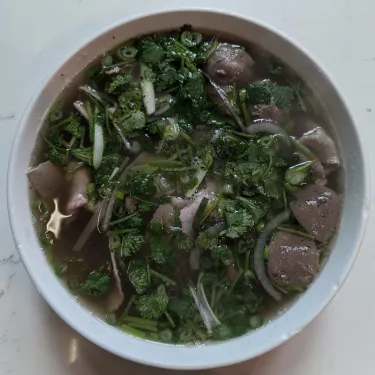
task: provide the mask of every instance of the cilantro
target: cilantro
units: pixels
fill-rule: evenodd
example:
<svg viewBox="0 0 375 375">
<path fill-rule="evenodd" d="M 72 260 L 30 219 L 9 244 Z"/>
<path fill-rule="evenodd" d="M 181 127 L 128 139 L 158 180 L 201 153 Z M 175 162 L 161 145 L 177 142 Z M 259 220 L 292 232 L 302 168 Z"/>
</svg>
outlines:
<svg viewBox="0 0 375 375">
<path fill-rule="evenodd" d="M 110 283 L 110 278 L 108 274 L 102 271 L 95 270 L 91 272 L 85 282 L 78 286 L 76 290 L 78 292 L 89 295 L 94 297 L 101 296 L 105 294 L 109 291 Z"/>
<path fill-rule="evenodd" d="M 60 151 L 52 147 L 50 147 L 48 151 L 47 151 L 45 155 L 46 159 L 52 162 L 54 162 L 64 167 L 67 165 L 68 161 L 67 153 L 64 151 Z"/>
<path fill-rule="evenodd" d="M 121 247 L 117 250 L 119 258 L 120 257 L 129 257 L 135 254 L 139 251 L 141 247 L 144 243 L 144 237 L 141 235 L 130 233 L 122 239 Z"/>
<path fill-rule="evenodd" d="M 211 233 L 207 231 L 205 232 L 200 232 L 196 240 L 196 244 L 201 248 L 205 250 L 210 250 L 215 249 L 218 245 L 218 239 L 217 235 Z"/>
<path fill-rule="evenodd" d="M 138 297 L 135 302 L 135 305 L 138 311 L 142 318 L 149 319 L 159 319 L 164 313 L 167 309 L 169 299 L 166 293 L 164 285 L 159 285 L 154 293 L 147 295 L 143 295 Z"/>
<path fill-rule="evenodd" d="M 117 153 L 112 153 L 103 156 L 102 162 L 100 166 L 95 172 L 95 181 L 97 185 L 101 186 L 107 184 L 109 178 L 113 172 L 114 169 L 119 166 L 121 160 L 121 156 Z M 91 163 L 91 158 L 90 161 Z"/>
<path fill-rule="evenodd" d="M 228 237 L 233 238 L 237 238 L 245 234 L 250 229 L 254 226 L 254 222 L 253 218 L 247 210 L 243 209 L 241 210 L 237 210 L 233 212 L 225 212 L 225 216 L 227 225 L 227 229 L 222 232 L 224 234 Z"/>
<path fill-rule="evenodd" d="M 267 81 L 263 81 L 263 82 L 251 84 L 247 88 L 247 94 L 249 103 L 253 105 L 258 104 L 273 104 L 280 108 L 285 108 L 290 107 L 295 100 L 295 96 L 294 92 L 292 88 L 288 86 L 282 86 L 272 82 Z"/>
<path fill-rule="evenodd" d="M 193 105 L 197 107 L 200 107 L 202 103 L 205 99 L 205 94 L 204 79 L 203 74 L 199 71 L 194 72 L 190 72 L 186 74 L 182 83 L 179 90 L 179 96 L 183 99 L 187 99 L 191 100 Z"/>
<path fill-rule="evenodd" d="M 157 36 L 144 36 L 139 40 L 138 44 L 138 48 L 140 56 L 140 60 L 145 63 L 156 63 L 162 61 L 164 57 L 164 52 L 163 47 L 159 44 L 157 40 Z"/>
<path fill-rule="evenodd" d="M 120 108 L 121 109 L 117 109 L 114 114 L 114 119 L 122 117 L 125 113 L 126 113 L 130 111 L 138 111 L 142 109 L 143 107 L 142 95 L 141 90 L 137 87 L 127 89 L 123 94 L 121 94 L 118 99 Z"/>
<path fill-rule="evenodd" d="M 129 264 L 127 272 L 129 280 L 135 288 L 136 292 L 140 294 L 144 293 L 150 284 L 149 279 L 147 264 L 141 260 L 132 260 Z"/>
<path fill-rule="evenodd" d="M 172 313 L 176 316 L 181 320 L 192 319 L 198 312 L 195 304 L 190 292 L 184 289 L 183 294 L 180 298 L 170 300 L 168 306 L 168 311 Z"/>
<path fill-rule="evenodd" d="M 110 94 L 118 92 L 118 89 L 122 88 L 123 86 L 132 82 L 132 76 L 128 75 L 115 75 L 111 80 L 105 91 L 109 94 Z"/>
<path fill-rule="evenodd" d="M 159 264 L 166 264 L 169 259 L 170 258 L 172 249 L 169 242 L 170 238 L 168 236 L 164 237 L 160 237 L 152 236 L 149 241 L 150 241 L 150 256 L 153 261 Z"/>
<path fill-rule="evenodd" d="M 230 247 L 224 244 L 221 244 L 211 249 L 211 256 L 213 260 L 221 261 L 223 264 L 228 265 L 232 264 L 234 260 L 233 251 Z"/>
<path fill-rule="evenodd" d="M 84 129 L 82 125 L 81 124 L 81 119 L 77 116 L 73 114 L 71 114 L 68 119 L 68 123 L 65 125 L 64 129 L 71 134 L 79 139 L 83 137 L 84 131 Z"/>
<path fill-rule="evenodd" d="M 178 85 L 180 77 L 178 72 L 176 68 L 167 62 L 163 62 L 154 67 L 155 75 L 155 79 L 154 86 L 156 91 L 161 92 Z"/>
<path fill-rule="evenodd" d="M 79 148 L 73 149 L 70 151 L 72 155 L 73 156 L 77 159 L 84 162 L 85 163 L 91 165 L 92 163 L 93 153 L 93 149 L 90 147 L 86 148 Z"/>
<path fill-rule="evenodd" d="M 178 231 L 174 234 L 173 239 L 173 243 L 177 250 L 180 251 L 187 251 L 192 249 L 194 244 L 194 240 L 190 237 L 181 231 Z"/>
<path fill-rule="evenodd" d="M 146 124 L 146 121 L 144 112 L 140 110 L 134 110 L 136 111 L 131 111 L 127 113 L 123 116 L 119 118 L 116 119 L 116 121 L 125 135 L 132 135 L 139 130 L 144 128 Z"/>
</svg>

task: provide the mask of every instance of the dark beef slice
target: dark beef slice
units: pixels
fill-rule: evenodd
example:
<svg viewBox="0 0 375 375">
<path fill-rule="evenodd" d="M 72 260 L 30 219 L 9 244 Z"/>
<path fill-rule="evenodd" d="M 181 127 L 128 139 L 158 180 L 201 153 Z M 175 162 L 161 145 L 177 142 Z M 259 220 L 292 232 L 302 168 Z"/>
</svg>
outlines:
<svg viewBox="0 0 375 375">
<path fill-rule="evenodd" d="M 208 59 L 205 70 L 214 82 L 220 85 L 228 85 L 235 84 L 240 86 L 245 85 L 249 82 L 252 76 L 253 72 L 254 61 L 250 55 L 243 49 L 226 43 L 221 43 Z"/>
<path fill-rule="evenodd" d="M 283 111 L 273 104 L 269 104 L 267 105 L 263 104 L 259 104 L 259 105 L 250 106 L 250 111 L 254 119 L 269 120 L 276 123 L 281 123 L 284 115 Z"/>
<path fill-rule="evenodd" d="M 338 227 L 341 204 L 340 196 L 332 190 L 324 186 L 314 185 L 309 185 L 298 190 L 296 194 L 296 200 L 290 204 L 291 209 L 295 217 L 299 223 L 305 230 L 316 238 L 319 242 L 325 242 L 330 239 Z"/>
<path fill-rule="evenodd" d="M 327 174 L 336 169 L 340 166 L 340 161 L 336 145 L 330 136 L 326 133 L 324 129 L 320 127 L 316 127 L 302 135 L 302 136 L 299 140 L 299 142 L 310 149 L 318 158 L 325 168 Z"/>
<path fill-rule="evenodd" d="M 65 177 L 65 173 L 61 167 L 49 161 L 46 161 L 33 168 L 29 169 L 27 173 L 29 180 L 36 190 L 41 198 L 45 200 L 51 200 L 58 197 L 61 189 L 66 182 Z"/>
<path fill-rule="evenodd" d="M 273 236 L 269 248 L 269 254 L 267 270 L 271 281 L 275 284 L 286 290 L 290 290 L 309 285 L 313 280 L 318 271 L 320 256 L 319 252 L 315 245 L 314 240 L 289 233 L 278 231 Z"/>
</svg>

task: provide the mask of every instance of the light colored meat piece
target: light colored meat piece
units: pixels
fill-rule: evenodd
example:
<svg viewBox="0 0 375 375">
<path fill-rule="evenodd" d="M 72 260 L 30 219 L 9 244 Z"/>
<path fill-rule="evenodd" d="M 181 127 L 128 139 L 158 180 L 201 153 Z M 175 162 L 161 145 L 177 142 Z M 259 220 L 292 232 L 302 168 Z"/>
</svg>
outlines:
<svg viewBox="0 0 375 375">
<path fill-rule="evenodd" d="M 165 203 L 165 204 L 160 205 L 155 212 L 151 221 L 154 223 L 157 223 L 162 225 L 164 229 L 169 230 L 173 225 L 173 221 L 174 209 L 173 205 L 169 203 Z"/>
<path fill-rule="evenodd" d="M 125 203 L 126 209 L 127 209 L 129 213 L 131 213 L 135 212 L 137 208 L 136 206 L 136 202 L 137 202 L 135 198 L 130 196 L 129 196 L 125 198 Z"/>
<path fill-rule="evenodd" d="M 88 202 L 87 188 L 91 180 L 90 173 L 87 167 L 81 167 L 74 171 L 70 181 L 69 193 L 66 205 L 66 213 L 73 215 Z"/>
</svg>

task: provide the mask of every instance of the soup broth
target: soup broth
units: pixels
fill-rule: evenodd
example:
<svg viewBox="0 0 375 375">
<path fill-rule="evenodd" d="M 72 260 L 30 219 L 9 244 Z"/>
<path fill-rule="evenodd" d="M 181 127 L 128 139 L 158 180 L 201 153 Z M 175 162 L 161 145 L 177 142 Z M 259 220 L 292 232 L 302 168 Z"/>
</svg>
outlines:
<svg viewBox="0 0 375 375">
<path fill-rule="evenodd" d="M 37 234 L 56 275 L 62 278 L 71 292 L 80 297 L 89 308 L 123 331 L 144 338 L 170 343 L 185 344 L 229 339 L 259 328 L 278 311 L 305 291 L 317 275 L 338 227 L 341 204 L 341 164 L 338 147 L 330 131 L 324 107 L 293 71 L 271 54 L 254 45 L 244 45 L 231 39 L 202 33 L 184 25 L 181 30 L 145 36 L 124 43 L 114 50 L 105 53 L 62 93 L 45 120 L 28 174 L 32 188 L 31 205 Z"/>
</svg>

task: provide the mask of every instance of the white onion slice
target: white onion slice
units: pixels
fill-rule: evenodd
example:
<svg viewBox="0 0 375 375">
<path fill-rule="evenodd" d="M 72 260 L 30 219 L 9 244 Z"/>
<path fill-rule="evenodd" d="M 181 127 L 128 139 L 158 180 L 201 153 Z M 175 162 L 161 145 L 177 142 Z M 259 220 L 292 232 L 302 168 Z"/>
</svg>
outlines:
<svg viewBox="0 0 375 375">
<path fill-rule="evenodd" d="M 94 131 L 94 140 L 93 161 L 93 166 L 96 170 L 97 169 L 99 168 L 102 162 L 103 155 L 104 149 L 104 143 L 103 130 L 101 126 L 97 124 L 95 124 Z"/>
<path fill-rule="evenodd" d="M 73 105 L 78 112 L 87 120 L 88 120 L 88 114 L 83 102 L 78 100 L 74 102 Z"/>
<path fill-rule="evenodd" d="M 146 78 L 145 73 L 146 69 L 149 69 L 143 64 L 142 63 L 140 68 L 141 80 L 141 87 L 143 96 L 143 100 L 146 111 L 147 114 L 150 115 L 154 113 L 156 108 L 156 103 L 154 87 L 153 82 L 149 79 Z"/>
</svg>

